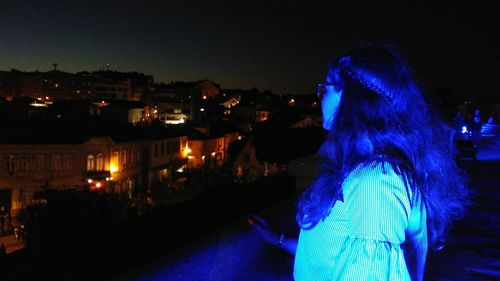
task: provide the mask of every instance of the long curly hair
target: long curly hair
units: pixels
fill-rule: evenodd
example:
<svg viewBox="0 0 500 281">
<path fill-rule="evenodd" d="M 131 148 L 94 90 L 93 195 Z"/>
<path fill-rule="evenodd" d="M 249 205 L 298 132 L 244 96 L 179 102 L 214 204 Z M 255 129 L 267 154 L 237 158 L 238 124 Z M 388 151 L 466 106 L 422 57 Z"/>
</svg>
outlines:
<svg viewBox="0 0 500 281">
<path fill-rule="evenodd" d="M 454 148 L 451 140 L 452 130 L 426 102 L 421 91 L 414 81 L 405 61 L 393 46 L 370 46 L 357 49 L 344 55 L 328 66 L 327 76 L 342 93 L 338 109 L 333 119 L 326 142 L 326 153 L 321 175 L 303 194 L 298 204 L 297 220 L 302 229 L 311 229 L 321 220 L 326 218 L 337 200 L 341 191 L 342 185 L 348 175 L 357 165 L 380 161 L 388 162 L 405 180 L 412 189 L 420 188 L 427 211 L 428 241 L 432 249 L 439 250 L 444 244 L 446 230 L 453 220 L 462 216 L 469 197 L 465 175 L 454 160 Z"/>
</svg>

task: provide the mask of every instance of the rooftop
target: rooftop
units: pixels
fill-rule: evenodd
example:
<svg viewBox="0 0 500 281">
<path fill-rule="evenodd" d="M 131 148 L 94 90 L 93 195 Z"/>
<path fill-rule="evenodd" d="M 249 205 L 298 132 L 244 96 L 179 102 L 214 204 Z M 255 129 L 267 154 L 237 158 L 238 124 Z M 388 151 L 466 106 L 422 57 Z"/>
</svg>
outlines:
<svg viewBox="0 0 500 281">
<path fill-rule="evenodd" d="M 293 280 L 293 257 L 265 244 L 258 234 L 246 224 L 244 218 L 197 240 L 191 244 L 150 262 L 141 265 L 116 277 L 111 281 L 153 280 Z M 427 263 L 425 280 L 498 280 L 500 276 L 500 246 L 497 241 L 500 236 L 500 210 L 497 205 L 500 198 L 500 174 L 498 170 L 500 162 L 500 154 L 493 159 L 488 149 L 495 149 L 499 142 L 497 139 L 496 143 L 484 148 L 478 162 L 461 162 L 472 178 L 472 189 L 477 192 L 473 205 L 464 218 L 456 224 L 450 233 L 447 246 L 441 252 L 429 252 Z M 298 196 L 297 192 L 288 198 L 263 210 L 259 214 L 267 218 L 270 224 L 292 236 L 297 234 L 298 230 L 294 221 L 294 205 Z"/>
</svg>

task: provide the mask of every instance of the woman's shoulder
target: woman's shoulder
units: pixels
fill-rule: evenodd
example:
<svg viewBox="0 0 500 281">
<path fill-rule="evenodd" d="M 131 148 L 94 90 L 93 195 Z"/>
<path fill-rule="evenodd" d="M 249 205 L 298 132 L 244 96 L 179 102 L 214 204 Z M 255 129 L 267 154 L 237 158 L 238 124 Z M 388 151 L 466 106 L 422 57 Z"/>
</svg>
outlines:
<svg viewBox="0 0 500 281">
<path fill-rule="evenodd" d="M 343 190 L 344 196 L 350 197 L 355 193 L 362 197 L 373 198 L 379 197 L 376 195 L 384 194 L 399 197 L 405 201 L 409 200 L 412 193 L 407 183 L 401 173 L 396 172 L 393 166 L 388 161 L 372 161 L 359 164 L 350 172 L 343 184 Z"/>
<path fill-rule="evenodd" d="M 343 188 L 343 192 L 349 216 L 349 234 L 354 237 L 387 241 L 398 244 L 404 242 L 404 236 L 412 213 L 411 194 L 402 176 L 398 174 L 388 162 L 375 161 L 358 166 L 352 171 L 347 179 Z"/>
<path fill-rule="evenodd" d="M 387 161 L 374 160 L 361 163 L 355 166 L 346 178 L 346 182 L 350 181 L 363 182 L 367 182 L 379 181 L 383 179 L 388 179 L 403 183 L 404 184 L 402 176 L 396 172 L 391 164 Z"/>
</svg>

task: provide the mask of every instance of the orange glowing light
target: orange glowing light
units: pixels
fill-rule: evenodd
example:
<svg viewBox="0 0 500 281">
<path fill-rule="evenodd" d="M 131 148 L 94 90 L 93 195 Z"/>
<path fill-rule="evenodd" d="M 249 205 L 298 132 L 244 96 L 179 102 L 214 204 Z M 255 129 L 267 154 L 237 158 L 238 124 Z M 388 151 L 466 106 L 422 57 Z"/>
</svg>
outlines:
<svg viewBox="0 0 500 281">
<path fill-rule="evenodd" d="M 109 169 L 111 173 L 115 173 L 118 172 L 118 166 L 116 164 L 112 163 L 111 162 L 110 167 Z"/>
<path fill-rule="evenodd" d="M 189 156 L 189 155 L 192 151 L 189 147 L 187 141 L 185 147 L 183 150 L 183 156 L 185 157 Z"/>
</svg>

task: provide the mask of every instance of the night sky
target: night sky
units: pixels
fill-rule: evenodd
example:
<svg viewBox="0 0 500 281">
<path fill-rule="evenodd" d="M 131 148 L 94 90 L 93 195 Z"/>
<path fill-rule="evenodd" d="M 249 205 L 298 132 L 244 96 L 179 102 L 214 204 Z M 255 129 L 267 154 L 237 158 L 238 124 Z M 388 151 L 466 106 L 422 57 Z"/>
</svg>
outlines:
<svg viewBox="0 0 500 281">
<path fill-rule="evenodd" d="M 413 4 L 402 1 L 396 5 L 382 5 L 377 1 L 306 1 L 304 5 L 295 2 L 242 1 L 36 1 L 2 0 L 0 7 L 0 70 L 45 71 L 52 69 L 52 63 L 57 62 L 59 70 L 71 72 L 100 70 L 109 62 L 112 70 L 145 72 L 154 76 L 156 82 L 187 81 L 210 79 L 225 88 L 247 88 L 256 87 L 260 90 L 269 89 L 277 93 L 303 94 L 312 92 L 316 83 L 323 80 L 327 62 L 343 51 L 369 41 L 396 43 L 408 58 L 419 80 L 430 91 L 442 86 L 452 88 L 460 95 L 482 96 L 500 93 L 500 23 L 500 9 L 496 1 L 436 1 L 431 4 Z"/>
</svg>

